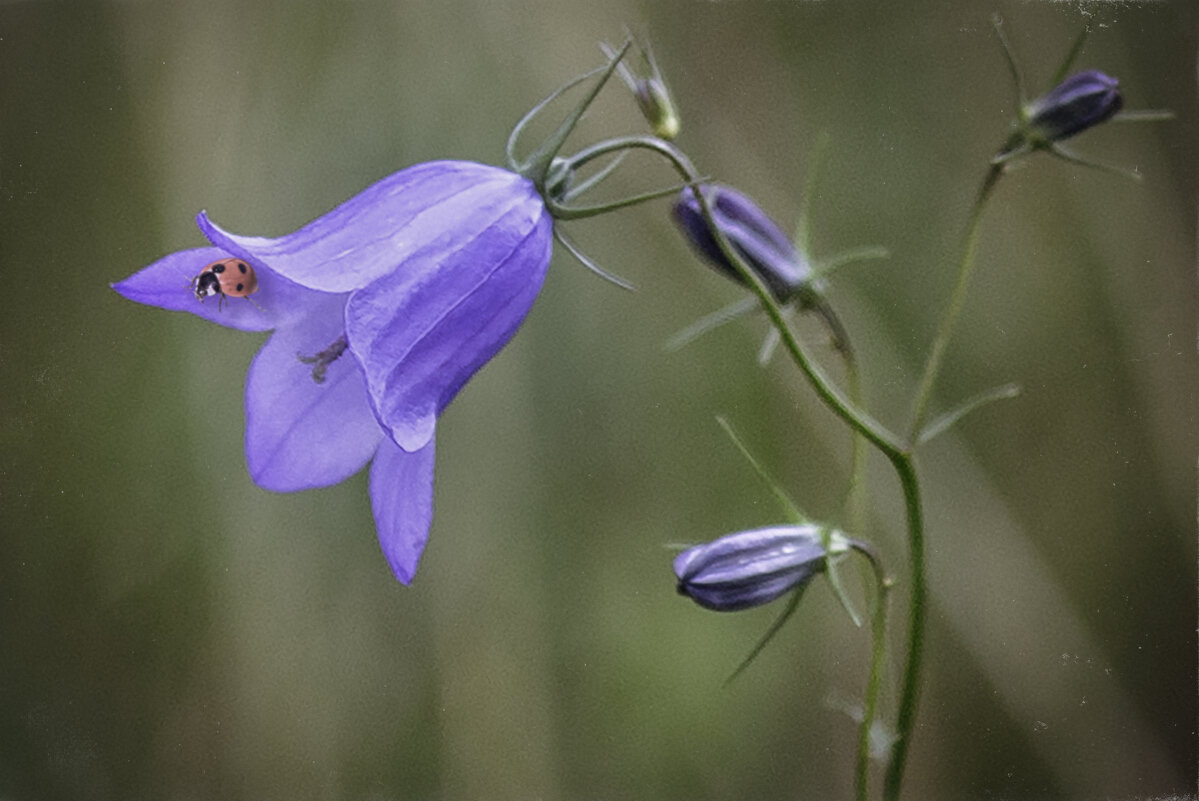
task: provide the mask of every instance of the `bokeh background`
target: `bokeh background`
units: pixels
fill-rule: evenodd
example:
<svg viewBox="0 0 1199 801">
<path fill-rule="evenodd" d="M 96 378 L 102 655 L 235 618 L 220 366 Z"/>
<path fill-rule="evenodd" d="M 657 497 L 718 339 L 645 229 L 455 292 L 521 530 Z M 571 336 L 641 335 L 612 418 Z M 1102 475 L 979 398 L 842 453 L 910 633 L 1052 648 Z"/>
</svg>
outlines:
<svg viewBox="0 0 1199 801">
<path fill-rule="evenodd" d="M 672 228 L 664 202 L 567 227 L 592 257 L 639 285 L 631 294 L 598 280 L 560 252 L 524 329 L 447 410 L 439 430 L 437 513 L 429 546 L 413 586 L 396 584 L 376 546 L 364 474 L 330 489 L 280 496 L 255 488 L 244 470 L 242 389 L 246 367 L 263 339 L 124 301 L 107 286 L 171 251 L 205 244 L 191 220 L 200 208 L 236 232 L 276 235 L 292 230 L 391 172 L 426 159 L 459 158 L 500 164 L 509 126 L 555 86 L 601 62 L 597 41 L 648 34 L 683 110 L 683 146 L 704 173 L 738 184 L 789 227 L 807 205 L 817 258 L 859 245 L 886 245 L 892 258 L 839 271 L 830 292 L 862 355 L 869 409 L 902 430 L 921 362 L 947 297 L 969 201 L 1013 114 L 1013 90 L 988 17 L 1001 11 L 1033 92 L 1043 90 L 1082 25 L 1093 30 L 1077 64 L 1119 75 L 1129 108 L 1173 108 L 1173 123 L 1104 126 L 1071 142 L 1077 152 L 1140 172 L 1140 183 L 1038 156 L 1003 181 L 986 214 L 975 283 L 938 392 L 938 407 L 1008 381 L 1024 393 L 979 412 L 922 452 L 933 598 L 922 701 L 907 785 L 911 799 L 1155 798 L 1196 791 L 1196 523 L 1196 7 L 1188 1 L 1149 3 L 610 2 L 452 2 L 0 3 L 0 799 L 779 799 L 848 797 L 868 644 L 820 581 L 764 655 L 730 687 L 721 685 L 777 613 L 709 614 L 674 594 L 670 545 L 778 521 L 781 511 L 713 421 L 723 413 L 801 504 L 820 518 L 841 521 L 849 439 L 783 359 L 757 366 L 762 320 L 735 323 L 674 354 L 662 349 L 669 335 L 739 294 L 697 262 Z M 899 580 L 885 714 L 894 719 L 907 562 L 896 485 L 887 465 L 873 459 L 868 531 Z M 595 110 L 578 142 L 642 128 L 631 99 L 617 86 Z M 803 198 L 813 144 L 830 136 L 826 174 L 813 197 Z M 616 188 L 642 190 L 667 174 L 632 166 Z M 836 373 L 816 326 L 800 327 Z"/>
</svg>

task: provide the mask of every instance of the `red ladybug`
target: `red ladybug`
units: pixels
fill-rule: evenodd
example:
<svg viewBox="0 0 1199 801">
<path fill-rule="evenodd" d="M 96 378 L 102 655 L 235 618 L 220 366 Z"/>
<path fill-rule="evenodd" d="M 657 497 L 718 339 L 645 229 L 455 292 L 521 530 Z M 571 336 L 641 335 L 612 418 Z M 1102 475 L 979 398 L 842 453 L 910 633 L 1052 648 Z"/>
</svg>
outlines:
<svg viewBox="0 0 1199 801">
<path fill-rule="evenodd" d="M 254 269 L 245 261 L 235 258 L 225 258 L 209 264 L 193 279 L 192 284 L 196 298 L 203 302 L 205 298 L 214 295 L 219 296 L 218 309 L 226 297 L 247 297 L 258 290 L 258 281 Z"/>
</svg>

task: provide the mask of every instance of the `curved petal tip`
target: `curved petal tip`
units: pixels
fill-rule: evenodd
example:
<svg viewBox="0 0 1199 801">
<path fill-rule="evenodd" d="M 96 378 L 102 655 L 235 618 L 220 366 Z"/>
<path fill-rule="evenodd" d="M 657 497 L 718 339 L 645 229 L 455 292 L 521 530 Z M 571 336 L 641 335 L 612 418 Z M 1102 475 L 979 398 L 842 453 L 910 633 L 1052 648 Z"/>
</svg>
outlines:
<svg viewBox="0 0 1199 801">
<path fill-rule="evenodd" d="M 384 437 L 372 464 L 370 476 L 370 493 L 380 546 L 397 580 L 406 585 L 412 581 L 428 537 L 433 515 L 434 457 L 435 441 L 431 437 L 424 447 L 414 452 L 404 450 L 389 439 Z"/>
</svg>

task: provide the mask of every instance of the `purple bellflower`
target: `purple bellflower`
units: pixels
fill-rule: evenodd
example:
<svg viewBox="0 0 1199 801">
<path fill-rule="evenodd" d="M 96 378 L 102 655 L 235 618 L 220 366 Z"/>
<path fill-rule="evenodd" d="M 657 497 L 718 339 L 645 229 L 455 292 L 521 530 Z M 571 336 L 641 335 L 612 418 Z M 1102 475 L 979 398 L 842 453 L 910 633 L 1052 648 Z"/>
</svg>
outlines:
<svg viewBox="0 0 1199 801">
<path fill-rule="evenodd" d="M 533 181 L 507 170 L 468 162 L 442 161 L 417 165 L 392 175 L 291 234 L 276 238 L 234 235 L 218 227 L 201 211 L 196 222 L 213 247 L 174 252 L 113 286 L 128 300 L 197 315 L 220 325 L 245 331 L 274 331 L 250 366 L 246 384 L 246 457 L 251 478 L 264 489 L 289 492 L 337 484 L 371 463 L 369 489 L 380 545 L 398 581 L 411 582 L 426 541 L 432 517 L 435 431 L 438 417 L 465 383 L 509 341 L 528 313 L 543 283 L 552 252 L 552 218 Z M 259 282 L 252 295 L 224 285 L 217 302 L 200 303 L 218 282 L 200 278 L 209 266 L 226 258 L 245 263 Z"/>
<path fill-rule="evenodd" d="M 1049 143 L 1066 139 L 1109 119 L 1122 109 L 1123 100 L 1118 88 L 1118 80 L 1096 70 L 1087 70 L 1066 78 L 1048 93 L 1030 102 L 1023 110 L 1030 137 L 1036 141 Z"/>
<path fill-rule="evenodd" d="M 803 524 L 762 528 L 734 533 L 684 551 L 674 561 L 678 592 L 689 597 L 701 606 L 716 611 L 735 611 L 764 605 L 801 586 L 826 567 L 826 551 L 820 527 L 812 524 Z M 844 550 L 845 540 L 838 534 L 829 538 L 831 552 Z"/>
</svg>

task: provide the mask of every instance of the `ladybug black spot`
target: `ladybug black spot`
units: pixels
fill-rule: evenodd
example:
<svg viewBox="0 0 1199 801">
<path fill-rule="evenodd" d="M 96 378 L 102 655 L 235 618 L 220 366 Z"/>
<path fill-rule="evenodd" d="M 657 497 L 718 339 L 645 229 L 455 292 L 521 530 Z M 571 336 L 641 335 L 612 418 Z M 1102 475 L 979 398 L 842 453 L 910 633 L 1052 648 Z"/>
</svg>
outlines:
<svg viewBox="0 0 1199 801">
<path fill-rule="evenodd" d="M 219 275 L 225 271 L 225 265 L 221 263 L 216 263 L 211 268 L 211 272 Z"/>
<path fill-rule="evenodd" d="M 239 271 L 243 274 L 247 273 L 247 267 L 243 262 L 238 262 L 237 265 Z M 240 285 L 239 288 L 240 290 Z"/>
<path fill-rule="evenodd" d="M 239 282 L 236 286 L 236 292 L 240 292 L 244 291 L 244 284 L 240 283 Z"/>
</svg>

